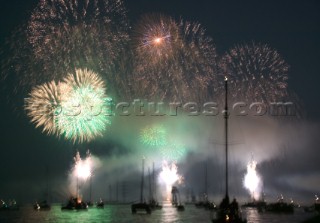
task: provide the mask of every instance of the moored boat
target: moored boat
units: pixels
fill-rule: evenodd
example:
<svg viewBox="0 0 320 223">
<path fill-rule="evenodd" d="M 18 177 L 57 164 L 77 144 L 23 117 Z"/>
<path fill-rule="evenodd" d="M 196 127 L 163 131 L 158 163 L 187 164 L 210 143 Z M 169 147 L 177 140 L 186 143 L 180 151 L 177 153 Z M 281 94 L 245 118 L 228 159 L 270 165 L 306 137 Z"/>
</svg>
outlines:
<svg viewBox="0 0 320 223">
<path fill-rule="evenodd" d="M 283 197 L 281 194 L 276 203 L 273 203 L 267 204 L 265 210 L 269 212 L 280 213 L 294 213 L 294 207 L 293 203 L 289 203 L 285 202 Z"/>
<path fill-rule="evenodd" d="M 45 200 L 39 203 L 37 201 L 33 206 L 34 210 L 36 210 L 47 211 L 51 209 L 51 205 Z"/>
<path fill-rule="evenodd" d="M 84 202 L 80 200 L 77 198 L 71 197 L 68 202 L 65 206 L 61 207 L 61 210 L 88 210 L 88 205 Z"/>
<path fill-rule="evenodd" d="M 97 207 L 98 208 L 104 208 L 104 204 L 105 205 L 102 199 L 100 197 L 99 203 L 98 201 L 96 205 Z"/>
<path fill-rule="evenodd" d="M 8 205 L 4 200 L 0 200 L 0 209 L 1 211 L 10 210 L 19 210 L 19 206 L 14 199 L 13 200 L 9 200 Z"/>
<path fill-rule="evenodd" d="M 142 159 L 142 175 L 141 179 L 140 196 L 140 203 L 132 204 L 131 206 L 131 210 L 132 214 L 137 214 L 135 213 L 140 212 L 142 211 L 148 214 L 151 214 L 151 209 L 150 205 L 145 202 L 142 201 L 144 201 L 143 197 L 144 179 L 144 159 Z"/>
</svg>

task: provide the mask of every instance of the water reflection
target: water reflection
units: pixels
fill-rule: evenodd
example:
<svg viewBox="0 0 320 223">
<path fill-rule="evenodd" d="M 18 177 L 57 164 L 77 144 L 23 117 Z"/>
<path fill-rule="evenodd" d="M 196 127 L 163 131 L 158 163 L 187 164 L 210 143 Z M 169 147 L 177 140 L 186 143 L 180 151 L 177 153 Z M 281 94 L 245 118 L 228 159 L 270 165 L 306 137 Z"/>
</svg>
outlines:
<svg viewBox="0 0 320 223">
<path fill-rule="evenodd" d="M 293 214 L 280 214 L 264 212 L 265 213 L 259 213 L 257 209 L 255 208 L 245 208 L 243 211 L 244 216 L 247 219 L 248 223 L 300 223 L 313 216 L 313 214 L 307 213 L 304 212 L 302 208 L 296 208 Z"/>
<path fill-rule="evenodd" d="M 261 221 L 258 211 L 256 208 L 246 208 L 245 210 L 241 210 L 244 212 L 242 212 L 244 216 L 247 220 L 248 223 L 260 223 Z"/>
<path fill-rule="evenodd" d="M 179 212 L 169 203 L 164 203 L 162 210 L 154 210 L 151 215 L 147 214 L 131 214 L 131 210 L 130 205 L 106 205 L 104 209 L 91 208 L 87 211 L 61 211 L 61 205 L 53 205 L 50 211 L 34 211 L 32 205 L 21 207 L 19 211 L 0 211 L 0 222 L 11 223 L 53 223 L 57 222 L 62 223 L 128 223 L 126 222 L 135 223 L 183 223 L 206 222 L 210 222 L 210 212 L 203 209 L 199 209 L 192 205 L 185 205 L 185 211 Z M 247 219 L 248 223 L 297 223 L 302 222 L 315 214 L 306 213 L 301 209 L 296 209 L 294 214 L 285 214 L 259 213 L 255 208 L 247 208 L 242 210 L 243 212 L 243 217 Z"/>
<path fill-rule="evenodd" d="M 179 214 L 175 207 L 174 207 L 169 203 L 164 203 L 163 206 L 162 210 L 158 210 L 161 211 L 161 222 L 177 222 L 179 218 L 178 219 L 178 214 Z"/>
</svg>

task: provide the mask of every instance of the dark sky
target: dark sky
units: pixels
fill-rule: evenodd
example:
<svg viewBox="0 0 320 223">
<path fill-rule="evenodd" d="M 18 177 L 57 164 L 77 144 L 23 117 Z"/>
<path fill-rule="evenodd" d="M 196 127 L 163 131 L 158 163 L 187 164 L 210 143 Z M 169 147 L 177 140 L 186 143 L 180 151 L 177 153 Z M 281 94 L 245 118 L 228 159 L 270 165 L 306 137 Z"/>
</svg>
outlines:
<svg viewBox="0 0 320 223">
<path fill-rule="evenodd" d="M 289 81 L 290 85 L 298 94 L 306 105 L 308 117 L 318 119 L 319 109 L 317 84 L 320 80 L 317 63 L 320 50 L 320 43 L 319 39 L 320 31 L 320 16 L 319 12 L 320 6 L 319 2 L 315 1 L 237 1 L 166 1 L 145 1 L 139 0 L 126 3 L 131 10 L 130 14 L 133 18 L 137 17 L 140 13 L 149 12 L 161 12 L 178 17 L 180 16 L 188 20 L 200 22 L 205 27 L 209 34 L 215 41 L 218 51 L 222 53 L 236 44 L 247 43 L 251 41 L 265 43 L 278 50 L 291 67 L 289 75 L 290 79 Z"/>
<path fill-rule="evenodd" d="M 177 0 L 126 0 L 125 2 L 132 25 L 143 13 L 158 12 L 170 15 L 176 18 L 181 18 L 191 21 L 197 21 L 207 30 L 207 34 L 212 37 L 220 54 L 237 44 L 254 42 L 259 43 L 265 43 L 277 50 L 290 66 L 289 75 L 289 88 L 296 92 L 303 103 L 306 116 L 296 127 L 302 132 L 292 134 L 304 137 L 299 145 L 299 149 L 306 147 L 314 149 L 314 153 L 318 147 L 320 112 L 319 91 L 320 75 L 319 71 L 320 45 L 320 2 L 316 0 L 302 1 L 229 1 L 199 0 L 195 1 Z M 23 111 L 13 112 L 12 106 L 7 103 L 5 92 L 1 91 L 0 104 L 1 108 L 0 143 L 0 197 L 10 198 L 12 194 L 28 201 L 35 195 L 38 187 L 43 188 L 45 173 L 44 166 L 48 166 L 52 179 L 62 180 L 67 177 L 67 172 L 70 167 L 75 148 L 71 143 L 41 134 L 40 130 L 35 130 L 33 125 L 29 124 Z M 2 42 L 11 35 L 13 29 L 28 20 L 31 12 L 36 5 L 36 0 L 12 0 L 1 2 L 0 13 L 0 41 Z M 115 153 L 116 148 L 126 147 L 118 142 L 104 142 L 100 143 L 90 144 L 91 147 L 95 147 L 93 152 L 102 156 Z M 315 174 L 320 174 L 320 169 L 315 160 L 306 155 L 305 162 L 301 161 L 301 167 L 306 167 L 301 173 L 313 170 Z M 21 184 L 26 186 L 35 185 L 31 182 L 38 182 L 31 196 L 23 196 L 21 190 Z M 292 178 L 288 177 L 283 181 L 297 182 L 300 178 L 296 176 Z M 269 168 L 271 164 L 267 162 L 262 165 L 262 172 Z M 283 170 L 290 172 L 291 166 L 287 165 Z M 287 155 L 286 159 L 292 158 L 293 154 Z M 265 173 L 266 177 L 271 175 L 270 171 Z M 294 170 L 294 173 L 299 173 L 299 170 Z M 82 149 L 89 145 L 82 145 Z M 108 148 L 107 152 L 101 148 Z M 311 130 L 316 132 L 308 134 Z M 278 185 L 279 181 L 273 184 Z M 309 165 L 305 165 L 309 161 Z"/>
</svg>

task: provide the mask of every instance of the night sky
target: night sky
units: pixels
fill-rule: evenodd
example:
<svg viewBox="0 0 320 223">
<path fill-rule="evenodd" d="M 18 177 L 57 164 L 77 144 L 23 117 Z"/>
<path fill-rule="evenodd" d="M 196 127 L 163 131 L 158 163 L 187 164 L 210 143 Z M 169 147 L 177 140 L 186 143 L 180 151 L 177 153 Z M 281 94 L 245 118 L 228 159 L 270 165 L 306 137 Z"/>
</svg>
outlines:
<svg viewBox="0 0 320 223">
<path fill-rule="evenodd" d="M 136 23 L 143 13 L 158 12 L 177 18 L 199 22 L 206 30 L 208 35 L 212 37 L 219 55 L 237 44 L 250 43 L 264 43 L 277 50 L 290 67 L 289 72 L 289 88 L 298 95 L 303 107 L 303 117 L 293 121 L 288 120 L 283 123 L 277 120 L 259 120 L 254 123 L 250 120 L 244 135 L 246 145 L 241 145 L 240 151 L 247 151 L 246 155 L 237 157 L 237 151 L 231 158 L 231 170 L 238 171 L 230 176 L 240 181 L 252 152 L 258 161 L 258 169 L 264 180 L 264 187 L 272 200 L 277 195 L 286 191 L 287 195 L 308 202 L 312 201 L 314 194 L 320 193 L 319 188 L 320 183 L 319 146 L 320 119 L 319 86 L 320 80 L 319 71 L 320 37 L 320 1 L 223 1 L 201 0 L 195 1 L 173 0 L 124 0 L 131 25 Z M 110 135 L 90 143 L 75 145 L 65 140 L 43 134 L 30 123 L 20 104 L 26 95 L 18 94 L 11 98 L 8 93 L 9 84 L 4 79 L 1 83 L 0 112 L 2 118 L 0 128 L 0 197 L 5 199 L 14 198 L 23 202 L 32 202 L 42 196 L 46 183 L 46 176 L 48 176 L 53 201 L 63 201 L 67 194 L 68 172 L 71 168 L 76 149 L 85 154 L 86 149 L 90 148 L 92 154 L 100 159 L 94 181 L 96 189 L 94 196 L 109 198 L 109 186 L 125 182 L 128 191 L 138 189 L 140 162 L 138 153 L 134 153 L 128 138 L 132 132 L 139 130 L 125 126 L 128 122 L 134 126 L 135 120 L 120 120 Z M 14 29 L 28 20 L 38 1 L 34 0 L 1 1 L 0 14 L 0 41 L 10 40 L 10 35 Z M 203 164 L 210 149 L 199 151 L 193 149 L 180 165 L 181 171 L 185 178 L 185 189 L 192 188 L 199 194 L 204 185 L 195 185 L 203 171 Z M 221 163 L 209 155 L 209 167 L 210 171 L 209 188 L 216 197 L 221 192 L 221 183 L 215 185 L 216 177 L 221 175 Z M 245 148 L 254 145 L 258 141 L 271 140 L 270 149 L 265 145 L 259 150 Z M 248 193 L 243 189 L 232 186 L 234 194 L 245 197 Z M 190 142 L 191 147 L 207 147 L 199 143 Z M 135 200 L 135 194 L 130 194 L 127 199 Z M 276 133 L 282 139 L 274 143 Z M 213 146 L 211 141 L 202 144 Z M 204 124 L 196 124 L 198 130 Z M 221 154 L 215 150 L 214 154 Z M 1 47 L 7 47 L 3 43 Z M 186 126 L 192 125 L 187 122 Z"/>
</svg>

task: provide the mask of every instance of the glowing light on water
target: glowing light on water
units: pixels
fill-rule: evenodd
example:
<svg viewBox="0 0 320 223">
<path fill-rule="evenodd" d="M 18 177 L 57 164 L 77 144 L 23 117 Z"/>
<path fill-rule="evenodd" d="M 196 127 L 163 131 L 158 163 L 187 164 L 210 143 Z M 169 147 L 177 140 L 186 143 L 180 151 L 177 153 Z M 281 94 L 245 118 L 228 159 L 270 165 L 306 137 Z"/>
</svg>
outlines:
<svg viewBox="0 0 320 223">
<path fill-rule="evenodd" d="M 166 197 L 168 201 L 170 198 L 171 190 L 172 186 L 176 183 L 180 183 L 179 184 L 182 182 L 183 178 L 182 176 L 178 174 L 178 168 L 176 164 L 174 163 L 168 164 L 168 162 L 167 161 L 163 161 L 162 168 L 162 170 L 159 176 L 159 179 L 161 183 L 165 184 L 166 188 Z"/>
<path fill-rule="evenodd" d="M 261 189 L 261 178 L 257 172 L 256 170 L 256 166 L 257 162 L 252 159 L 248 164 L 247 167 L 247 172 L 244 179 L 243 184 L 244 182 L 244 187 L 249 191 L 252 199 L 257 200 L 258 200 L 260 195 Z"/>
</svg>

